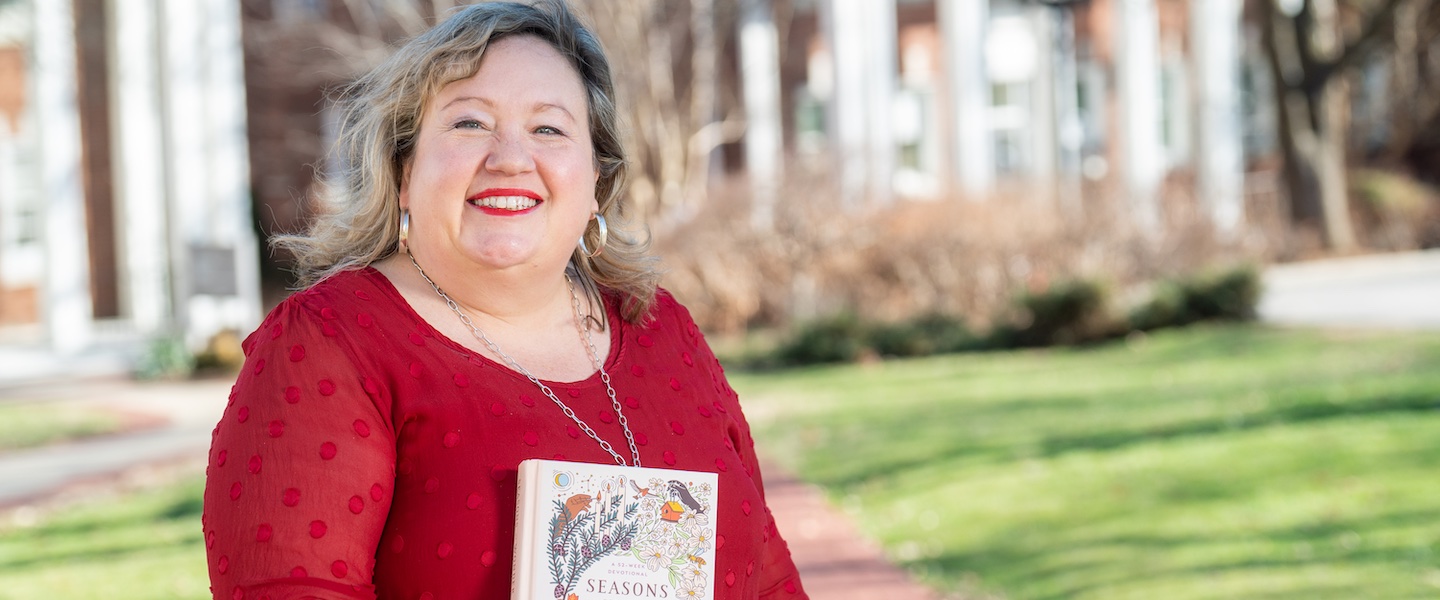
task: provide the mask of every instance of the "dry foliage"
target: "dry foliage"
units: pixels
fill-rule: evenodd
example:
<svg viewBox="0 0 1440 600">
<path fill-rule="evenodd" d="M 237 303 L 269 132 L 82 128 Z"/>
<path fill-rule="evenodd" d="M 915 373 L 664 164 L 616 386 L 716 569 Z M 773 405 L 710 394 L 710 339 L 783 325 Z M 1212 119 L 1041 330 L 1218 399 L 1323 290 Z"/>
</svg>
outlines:
<svg viewBox="0 0 1440 600">
<path fill-rule="evenodd" d="M 722 80 L 734 81 L 735 73 L 722 74 L 723 57 L 737 18 L 737 3 L 712 0 L 625 0 L 586 0 L 574 3 L 589 15 L 589 20 L 607 52 L 617 92 L 617 103 L 627 127 L 625 145 L 629 153 L 631 205 L 636 214 L 651 222 L 680 223 L 688 220 L 706 201 L 716 149 L 721 145 L 738 140 L 745 130 L 737 87 L 720 85 Z"/>
<path fill-rule="evenodd" d="M 1034 200 L 1048 195 L 1017 190 L 986 200 L 901 201 L 889 206 L 846 209 L 839 206 L 830 178 L 816 177 L 788 182 L 777 212 L 776 230 L 766 233 L 749 228 L 743 181 L 732 181 L 713 191 L 705 212 L 686 227 L 663 233 L 654 244 L 669 270 L 663 284 L 688 305 L 701 326 L 716 333 L 730 333 L 752 327 L 779 326 L 814 317 L 849 311 L 868 320 L 892 321 L 929 312 L 960 316 L 981 327 L 1008 307 L 1018 291 L 1043 289 L 1052 283 L 1081 278 L 1101 281 L 1121 292 L 1154 279 L 1188 273 L 1219 264 L 1265 259 L 1275 253 L 1260 227 L 1229 241 L 1218 238 L 1206 218 L 1192 209 L 1194 202 L 1176 193 L 1166 203 L 1164 230 L 1145 234 L 1124 217 L 1129 213 L 1102 190 L 1088 190 L 1085 208 L 1073 216 L 1051 203 Z"/>
</svg>

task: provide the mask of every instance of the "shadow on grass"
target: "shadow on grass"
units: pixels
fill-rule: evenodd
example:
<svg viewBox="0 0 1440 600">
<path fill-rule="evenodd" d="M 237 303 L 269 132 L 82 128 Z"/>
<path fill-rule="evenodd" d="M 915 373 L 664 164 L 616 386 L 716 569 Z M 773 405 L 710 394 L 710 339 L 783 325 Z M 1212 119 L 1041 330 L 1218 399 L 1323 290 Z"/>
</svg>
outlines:
<svg viewBox="0 0 1440 600">
<path fill-rule="evenodd" d="M 1309 402 L 1241 415 L 1238 419 L 1208 419 L 1138 430 L 1120 430 L 1072 436 L 1059 435 L 1047 438 L 1043 444 L 1043 455 L 1049 457 L 1077 451 L 1113 450 L 1135 444 L 1250 430 L 1280 425 L 1304 424 L 1333 419 L 1391 414 L 1440 411 L 1440 398 L 1431 393 L 1417 391 L 1412 393 L 1373 397 L 1341 404 L 1322 402 Z"/>
<path fill-rule="evenodd" d="M 130 541 L 118 544 L 102 546 L 88 545 L 65 551 L 51 553 L 18 555 L 9 560 L 0 560 L 0 572 L 21 570 L 27 568 L 93 563 L 135 556 L 150 556 L 163 551 L 176 549 L 180 546 L 193 544 L 198 546 L 203 538 L 197 526 L 195 532 L 176 538 L 146 537 L 137 535 Z"/>
<path fill-rule="evenodd" d="M 1124 534 L 1038 547 L 1009 541 L 1035 538 L 1033 528 L 1016 527 L 991 537 L 995 542 L 973 552 L 954 552 L 905 564 L 912 571 L 949 574 L 944 579 L 959 580 L 964 573 L 987 574 L 986 585 L 1008 590 L 1013 596 L 1036 600 L 1062 600 L 1090 594 L 1100 597 L 1117 593 L 1117 588 L 1140 582 L 1174 578 L 1190 579 L 1249 572 L 1293 572 L 1292 580 L 1286 589 L 1246 591 L 1246 598 L 1374 597 L 1383 591 L 1339 581 L 1317 582 L 1306 579 L 1299 571 L 1309 568 L 1364 565 L 1391 566 L 1411 562 L 1416 569 L 1429 565 L 1430 559 L 1416 556 L 1414 548 L 1395 546 L 1365 546 L 1363 541 L 1353 542 L 1353 548 L 1347 548 L 1343 536 L 1399 528 L 1427 527 L 1440 520 L 1440 509 L 1389 512 L 1364 518 L 1331 520 L 1324 523 L 1224 535 L 1148 535 Z M 1230 544 L 1239 545 L 1267 541 L 1275 550 L 1271 556 L 1146 568 L 1134 566 L 1143 557 L 1169 557 L 1190 548 Z M 1062 579 L 1084 579 L 1064 585 Z M 1294 550 L 1302 546 L 1307 550 L 1302 553 Z M 1116 558 L 1117 551 L 1129 558 Z"/>
<path fill-rule="evenodd" d="M 141 510 L 124 510 L 112 512 L 94 512 L 93 506 L 84 512 L 35 527 L 0 532 L 0 572 L 53 565 L 103 561 L 134 555 L 151 554 L 159 550 L 187 544 L 198 544 L 203 539 L 199 518 L 203 509 L 203 498 L 196 486 L 183 488 L 185 493 L 154 499 L 155 505 Z M 173 534 L 156 535 L 162 529 Z"/>
<path fill-rule="evenodd" d="M 157 514 L 161 519 L 173 521 L 194 519 L 198 521 L 203 512 L 203 495 L 197 494 L 191 494 L 175 500 Z"/>
<path fill-rule="evenodd" d="M 865 429 L 882 432 L 873 437 L 886 442 L 885 453 L 855 452 L 867 443 L 864 437 L 841 436 L 848 453 L 869 457 L 864 460 L 846 461 L 830 474 L 820 471 L 816 481 L 824 485 L 846 489 L 939 463 L 986 463 L 997 464 L 1035 458 L 1052 458 L 1075 452 L 1117 451 L 1139 444 L 1166 442 L 1282 426 L 1320 423 L 1332 420 L 1404 414 L 1440 414 L 1440 396 L 1419 386 L 1415 390 L 1349 400 L 1343 403 L 1327 402 L 1322 393 L 1300 390 L 1292 394 L 1302 399 L 1272 401 L 1265 410 L 1236 413 L 1215 409 L 1212 416 L 1138 428 L 1117 428 L 1073 434 L 1055 433 L 1022 443 L 1018 431 L 1009 437 L 977 438 L 954 435 L 970 423 L 992 421 L 1012 424 L 1029 420 L 1022 416 L 1026 412 L 1037 412 L 1034 422 L 1062 415 L 1066 406 L 1074 406 L 1080 399 L 1033 400 L 1015 404 L 989 406 L 944 413 L 871 415 Z M 1119 410 L 1131 403 L 1154 403 L 1153 397 L 1116 398 Z M 909 444 L 917 445 L 912 451 L 904 451 Z M 1246 390 L 1236 389 L 1234 395 L 1242 395 Z"/>
<path fill-rule="evenodd" d="M 172 499 L 161 508 L 140 514 L 128 513 L 103 513 L 91 514 L 50 523 L 34 528 L 18 529 L 0 534 L 0 541 L 11 540 L 36 539 L 70 536 L 81 536 L 122 527 L 135 525 L 137 520 L 150 518 L 155 523 L 192 520 L 199 527 L 199 518 L 203 510 L 203 496 L 198 494 Z"/>
</svg>

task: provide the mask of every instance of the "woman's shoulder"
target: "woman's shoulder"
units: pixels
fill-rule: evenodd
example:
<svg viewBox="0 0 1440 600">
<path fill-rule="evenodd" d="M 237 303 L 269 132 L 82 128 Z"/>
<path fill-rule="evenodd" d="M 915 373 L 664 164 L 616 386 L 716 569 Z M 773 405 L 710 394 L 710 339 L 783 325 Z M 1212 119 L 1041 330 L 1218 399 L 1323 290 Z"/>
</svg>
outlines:
<svg viewBox="0 0 1440 600">
<path fill-rule="evenodd" d="M 680 303 L 669 290 L 663 287 L 659 287 L 656 289 L 654 306 L 656 310 L 674 311 L 679 310 L 685 310 L 684 306 Z"/>
<path fill-rule="evenodd" d="M 342 271 L 327 277 L 291 295 L 281 304 L 326 318 L 334 319 L 330 313 L 370 311 L 389 305 L 388 301 L 394 294 L 393 286 L 374 268 L 364 267 L 357 269 Z"/>
<path fill-rule="evenodd" d="M 341 323 L 342 316 L 350 315 L 362 325 L 376 318 L 375 311 L 383 311 L 391 303 L 375 301 L 385 299 L 388 295 L 383 278 L 376 270 L 368 268 L 343 271 L 330 276 L 306 288 L 296 291 L 276 305 L 267 315 L 255 332 L 246 341 L 247 347 L 263 340 L 279 338 L 287 333 L 313 329 L 329 337 L 335 337 L 337 331 L 348 323 Z"/>
<path fill-rule="evenodd" d="M 648 312 L 636 325 L 642 327 L 653 328 L 654 326 L 676 321 L 687 322 L 691 320 L 688 310 L 665 288 L 661 287 L 656 289 L 654 301 Z M 620 301 L 619 294 L 611 294 L 612 304 L 618 306 Z"/>
<path fill-rule="evenodd" d="M 387 290 L 391 288 L 382 274 L 373 267 L 362 267 L 357 269 L 344 270 L 328 276 L 294 295 L 304 302 L 311 304 L 323 302 L 346 304 L 355 304 L 364 303 L 388 295 Z"/>
<path fill-rule="evenodd" d="M 669 331 L 675 334 L 677 339 L 687 339 L 693 344 L 703 338 L 689 310 L 670 292 L 663 288 L 658 288 L 656 294 L 655 300 L 649 312 L 643 320 L 634 326 L 640 329 L 649 330 L 653 333 L 657 331 Z"/>
</svg>

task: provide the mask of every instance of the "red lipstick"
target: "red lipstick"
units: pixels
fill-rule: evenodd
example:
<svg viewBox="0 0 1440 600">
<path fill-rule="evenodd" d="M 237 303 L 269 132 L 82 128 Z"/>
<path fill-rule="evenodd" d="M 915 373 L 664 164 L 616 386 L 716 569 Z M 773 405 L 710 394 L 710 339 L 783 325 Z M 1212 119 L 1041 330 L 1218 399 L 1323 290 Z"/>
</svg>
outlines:
<svg viewBox="0 0 1440 600">
<path fill-rule="evenodd" d="M 536 192 L 521 188 L 489 188 L 468 198 L 466 202 L 476 207 L 486 214 L 497 216 L 517 216 L 531 212 L 544 201 Z"/>
</svg>

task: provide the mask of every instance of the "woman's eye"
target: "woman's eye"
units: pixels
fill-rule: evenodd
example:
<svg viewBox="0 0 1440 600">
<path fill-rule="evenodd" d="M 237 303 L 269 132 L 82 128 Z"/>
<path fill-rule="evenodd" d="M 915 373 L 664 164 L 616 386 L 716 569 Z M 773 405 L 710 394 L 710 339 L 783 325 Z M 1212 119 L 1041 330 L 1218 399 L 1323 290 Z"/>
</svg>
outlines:
<svg viewBox="0 0 1440 600">
<path fill-rule="evenodd" d="M 456 122 L 453 127 L 457 129 L 481 129 L 485 127 L 480 121 L 472 119 L 463 119 Z"/>
<path fill-rule="evenodd" d="M 535 129 L 536 133 L 548 135 L 563 135 L 562 131 L 554 127 L 550 126 L 540 126 Z"/>
</svg>

